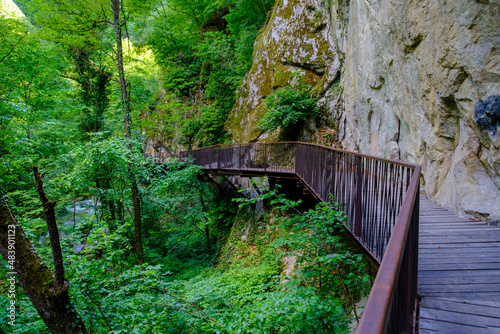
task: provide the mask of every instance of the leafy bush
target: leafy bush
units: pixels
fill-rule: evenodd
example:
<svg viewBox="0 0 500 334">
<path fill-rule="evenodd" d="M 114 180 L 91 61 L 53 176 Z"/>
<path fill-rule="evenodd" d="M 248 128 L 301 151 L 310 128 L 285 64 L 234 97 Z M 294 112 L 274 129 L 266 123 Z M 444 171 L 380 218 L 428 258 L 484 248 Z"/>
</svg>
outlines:
<svg viewBox="0 0 500 334">
<path fill-rule="evenodd" d="M 229 138 L 229 133 L 224 128 L 224 124 L 226 120 L 227 116 L 224 110 L 214 105 L 207 105 L 199 107 L 199 116 L 186 120 L 181 131 L 182 138 L 181 143 L 190 147 L 196 142 L 201 146 L 209 146 L 226 142 Z"/>
<path fill-rule="evenodd" d="M 279 89 L 264 99 L 269 111 L 258 124 L 261 130 L 273 131 L 277 129 L 281 126 L 287 136 L 291 136 L 298 130 L 305 120 L 312 116 L 316 119 L 321 119 L 321 111 L 317 104 L 318 100 L 312 97 L 303 86 L 296 88 L 288 86 Z"/>
<path fill-rule="evenodd" d="M 315 293 L 314 288 L 297 286 L 287 290 L 275 291 L 254 295 L 241 308 L 237 308 L 224 323 L 224 328 L 227 332 L 264 334 L 271 333 L 308 333 L 312 334 L 327 333 L 347 333 L 347 323 L 344 310 L 338 301 L 324 298 Z"/>
<path fill-rule="evenodd" d="M 294 279 L 316 286 L 319 293 L 324 295 L 333 294 L 340 300 L 345 308 L 351 308 L 355 311 L 355 303 L 362 295 L 368 291 L 368 284 L 369 276 L 365 274 L 365 266 L 362 255 L 353 253 L 346 244 L 344 234 L 347 233 L 345 225 L 347 218 L 338 203 L 328 202 L 321 202 L 315 208 L 300 215 L 295 215 L 281 222 L 280 227 L 289 232 L 283 235 L 275 241 L 274 245 L 288 251 L 282 254 L 297 256 L 301 269 Z"/>
<path fill-rule="evenodd" d="M 314 287 L 317 294 L 323 298 L 334 298 L 343 308 L 353 310 L 356 317 L 355 304 L 363 295 L 369 291 L 369 277 L 366 273 L 366 265 L 362 255 L 354 253 L 348 245 L 345 235 L 347 233 L 345 225 L 347 217 L 341 209 L 341 205 L 333 201 L 318 203 L 314 209 L 301 213 L 296 208 L 299 203 L 285 198 L 283 194 L 279 193 L 279 184 L 273 190 L 265 186 L 261 189 L 264 193 L 252 199 L 234 199 L 242 206 L 254 203 L 259 200 L 267 201 L 284 215 L 288 212 L 291 216 L 283 218 L 277 226 L 280 235 L 271 243 L 276 248 L 283 251 L 280 256 L 291 256 L 297 258 L 297 268 L 295 274 L 286 279 L 292 284 Z"/>
</svg>

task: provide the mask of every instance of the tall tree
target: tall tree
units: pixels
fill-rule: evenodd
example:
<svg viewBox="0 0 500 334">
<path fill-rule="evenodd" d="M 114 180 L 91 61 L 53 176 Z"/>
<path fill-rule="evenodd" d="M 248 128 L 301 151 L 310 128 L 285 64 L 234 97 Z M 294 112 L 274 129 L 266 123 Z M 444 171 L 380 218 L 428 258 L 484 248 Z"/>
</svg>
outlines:
<svg viewBox="0 0 500 334">
<path fill-rule="evenodd" d="M 72 45 L 68 45 L 68 53 L 74 65 L 64 77 L 71 79 L 77 83 L 80 88 L 80 95 L 85 108 L 83 108 L 80 122 L 80 126 L 84 133 L 89 132 L 98 132 L 102 130 L 104 123 L 104 113 L 108 106 L 109 98 L 109 84 L 112 78 L 111 74 L 105 65 L 101 62 L 93 60 L 93 54 L 96 52 L 90 48 L 85 49 Z"/>
<path fill-rule="evenodd" d="M 132 149 L 131 136 L 130 111 L 130 99 L 127 90 L 127 85 L 125 77 L 123 59 L 122 36 L 122 27 L 126 24 L 125 20 L 121 21 L 120 18 L 120 13 L 125 12 L 121 5 L 121 0 L 111 0 L 113 16 L 113 22 L 116 34 L 116 47 L 117 61 L 116 61 L 119 78 L 124 121 L 124 130 L 127 137 L 130 148 Z M 141 225 L 141 215 L 139 194 L 135 175 L 132 168 L 130 168 L 131 181 L 132 185 L 132 194 L 134 218 L 134 234 L 137 257 L 137 263 L 140 265 L 144 264 Z"/>
<path fill-rule="evenodd" d="M 91 2 L 80 0 L 70 3 L 55 1 L 35 0 L 26 3 L 31 7 L 35 17 L 35 22 L 43 27 L 44 34 L 47 38 L 84 50 L 89 50 L 89 45 L 112 57 L 111 61 L 115 63 L 118 74 L 118 82 L 120 86 L 124 126 L 124 132 L 129 141 L 129 147 L 132 148 L 130 101 L 130 86 L 126 80 L 124 66 L 123 45 L 122 47 L 123 33 L 126 28 L 125 9 L 122 0 L 111 0 L 111 7 L 107 1 L 99 0 Z M 132 166 L 130 164 L 131 191 L 132 195 L 135 244 L 138 264 L 144 264 L 141 228 L 141 215 L 139 193 L 137 182 Z M 108 26 L 113 26 L 115 34 L 115 44 L 112 50 L 107 49 L 112 46 L 107 43 L 106 35 Z"/>
</svg>

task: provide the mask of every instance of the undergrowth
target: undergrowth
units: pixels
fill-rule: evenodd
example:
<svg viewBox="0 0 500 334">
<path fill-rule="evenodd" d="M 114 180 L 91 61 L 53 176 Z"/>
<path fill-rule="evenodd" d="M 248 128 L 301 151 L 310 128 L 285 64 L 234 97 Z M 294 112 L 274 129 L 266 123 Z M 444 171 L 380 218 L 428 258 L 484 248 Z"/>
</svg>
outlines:
<svg viewBox="0 0 500 334">
<path fill-rule="evenodd" d="M 352 252 L 343 235 L 346 218 L 339 205 L 332 202 L 318 204 L 315 209 L 302 213 L 297 210 L 300 202 L 291 201 L 278 192 L 279 188 L 271 189 L 261 185 L 262 195 L 252 199 L 239 198 L 233 202 L 228 201 L 227 195 L 214 193 L 214 189 L 199 180 L 196 167 L 182 168 L 175 164 L 167 168 L 165 179 L 155 189 L 165 197 L 156 199 L 170 208 L 157 217 L 156 225 L 150 225 L 150 242 L 146 249 L 148 263 L 141 267 L 136 265 L 132 251 L 132 225 L 128 223 L 110 232 L 106 222 L 97 222 L 85 226 L 86 247 L 82 253 L 75 255 L 68 239 L 63 240 L 65 263 L 71 291 L 71 298 L 91 333 L 347 333 L 353 318 L 352 309 L 368 288 L 365 266 L 361 256 Z M 18 323 L 23 325 L 15 328 L 14 333 L 47 333 L 45 327 L 27 299 L 20 294 L 18 299 L 20 307 Z M 177 216 L 183 209 L 166 200 L 174 197 L 188 205 L 201 205 L 194 198 L 203 194 L 205 208 L 192 208 L 197 214 L 183 221 Z M 213 242 L 206 243 L 204 230 L 198 231 L 206 223 L 209 227 Z M 294 267 L 285 273 L 285 261 L 293 257 L 297 258 Z M 255 206 L 264 205 L 266 209 L 259 219 L 254 218 Z M 193 193 L 186 192 L 183 183 L 192 185 Z M 0 296 L 0 306 L 7 306 L 8 299 Z M 216 241 L 215 231 L 221 232 L 225 236 Z M 51 254 L 42 251 L 47 262 Z M 37 249 L 47 247 L 35 242 Z"/>
</svg>

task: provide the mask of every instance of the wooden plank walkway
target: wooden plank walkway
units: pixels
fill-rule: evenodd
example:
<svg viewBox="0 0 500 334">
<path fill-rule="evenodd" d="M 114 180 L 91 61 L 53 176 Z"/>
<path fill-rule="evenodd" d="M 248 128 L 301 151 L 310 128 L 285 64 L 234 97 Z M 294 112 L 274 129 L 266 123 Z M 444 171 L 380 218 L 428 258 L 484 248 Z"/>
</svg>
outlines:
<svg viewBox="0 0 500 334">
<path fill-rule="evenodd" d="M 421 298 L 419 333 L 481 333 L 500 333 L 500 228 L 487 225 L 483 222 L 459 219 L 449 211 L 438 206 L 421 196 L 420 221 L 419 262 L 418 292 Z"/>
</svg>

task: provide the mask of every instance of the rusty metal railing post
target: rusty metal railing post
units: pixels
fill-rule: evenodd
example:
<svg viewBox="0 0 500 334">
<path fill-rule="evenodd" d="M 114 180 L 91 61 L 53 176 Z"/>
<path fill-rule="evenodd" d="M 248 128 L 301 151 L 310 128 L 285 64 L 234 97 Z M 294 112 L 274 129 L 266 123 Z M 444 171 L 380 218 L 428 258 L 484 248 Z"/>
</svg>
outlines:
<svg viewBox="0 0 500 334">
<path fill-rule="evenodd" d="M 238 149 L 239 147 L 238 154 L 239 160 L 238 158 L 239 164 L 239 169 L 242 169 L 242 164 L 241 149 L 241 144 L 238 144 Z"/>
<path fill-rule="evenodd" d="M 331 152 L 332 158 L 332 168 L 331 166 L 332 172 L 331 170 L 332 176 L 332 181 L 330 189 L 330 191 L 333 195 L 335 193 L 336 177 L 336 155 L 335 151 L 332 150 Z"/>
<path fill-rule="evenodd" d="M 361 222 L 362 220 L 361 213 L 362 205 L 361 207 L 362 193 L 362 161 L 360 156 L 357 156 L 356 159 L 356 197 L 355 210 L 354 233 L 357 237 L 361 235 Z"/>
<path fill-rule="evenodd" d="M 220 148 L 221 147 L 218 146 L 214 147 L 214 149 L 217 154 L 217 169 L 220 169 Z"/>
<path fill-rule="evenodd" d="M 264 157 L 263 161 L 264 167 L 264 171 L 268 170 L 267 169 L 267 144 L 264 144 Z"/>
<path fill-rule="evenodd" d="M 299 146 L 300 148 L 300 144 L 294 144 L 296 145 L 295 150 L 295 154 L 294 169 L 294 173 L 297 174 L 297 166 L 298 156 L 300 151 Z"/>
</svg>

